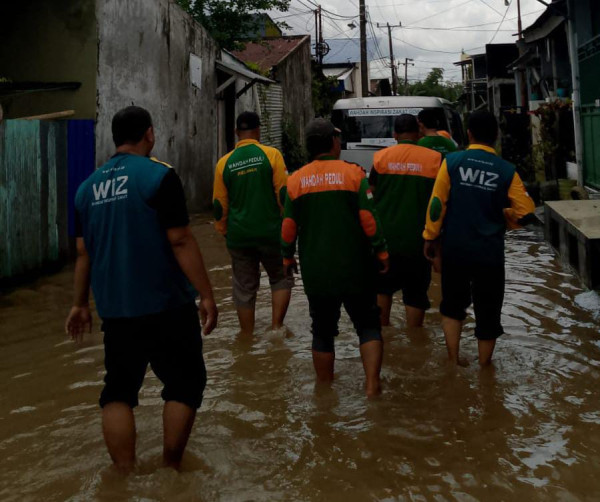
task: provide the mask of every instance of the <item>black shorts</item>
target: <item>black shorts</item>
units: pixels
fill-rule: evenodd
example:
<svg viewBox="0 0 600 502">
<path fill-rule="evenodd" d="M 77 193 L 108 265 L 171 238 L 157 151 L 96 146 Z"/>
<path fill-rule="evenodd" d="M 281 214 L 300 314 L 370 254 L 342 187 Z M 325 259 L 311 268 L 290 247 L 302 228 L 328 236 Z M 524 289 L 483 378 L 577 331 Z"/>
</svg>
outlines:
<svg viewBox="0 0 600 502">
<path fill-rule="evenodd" d="M 376 302 L 376 297 L 374 293 L 368 294 L 341 296 L 330 296 L 308 295 L 309 310 L 312 321 L 312 332 L 313 336 L 312 349 L 318 352 L 334 352 L 334 337 L 338 335 L 338 323 L 340 318 L 342 303 L 352 322 L 358 335 L 360 344 L 375 340 L 381 340 L 380 310 Z"/>
<path fill-rule="evenodd" d="M 133 407 L 137 406 L 139 393 L 149 362 L 156 376 L 165 384 L 161 395 L 164 401 L 178 401 L 196 409 L 200 407 L 206 382 L 206 371 L 203 357 L 201 331 L 197 309 L 195 303 L 180 308 L 142 317 L 115 319 L 105 319 L 102 325 L 105 349 L 105 385 L 100 398 L 100 407 L 112 402 L 124 402 Z"/>
<path fill-rule="evenodd" d="M 390 270 L 385 274 L 378 274 L 377 293 L 392 296 L 397 291 L 402 290 L 403 296 L 403 303 L 408 306 L 423 310 L 429 309 L 430 305 L 428 297 L 428 291 L 431 280 L 431 266 L 429 262 L 424 256 L 412 257 L 405 257 L 397 255 L 390 255 Z"/>
<path fill-rule="evenodd" d="M 466 316 L 466 309 L 473 303 L 476 324 L 475 335 L 479 340 L 494 340 L 504 333 L 501 323 L 501 312 L 504 298 L 505 278 L 504 264 L 494 265 L 460 265 L 443 261 L 441 277 L 442 287 L 442 301 L 440 307 L 441 314 L 452 319 L 463 321 Z"/>
</svg>

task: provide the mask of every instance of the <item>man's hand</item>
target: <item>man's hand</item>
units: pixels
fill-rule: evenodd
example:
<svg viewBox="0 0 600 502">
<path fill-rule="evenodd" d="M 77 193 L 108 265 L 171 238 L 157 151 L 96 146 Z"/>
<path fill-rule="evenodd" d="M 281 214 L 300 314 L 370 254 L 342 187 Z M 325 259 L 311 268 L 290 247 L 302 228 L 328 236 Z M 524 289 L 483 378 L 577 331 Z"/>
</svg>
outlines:
<svg viewBox="0 0 600 502">
<path fill-rule="evenodd" d="M 379 273 L 383 275 L 389 272 L 390 264 L 389 257 L 381 258 L 378 257 L 379 265 L 380 263 L 380 268 Z"/>
<path fill-rule="evenodd" d="M 292 276 L 295 274 L 293 273 L 298 274 L 298 268 L 297 263 L 295 257 L 291 257 L 293 258 L 285 258 L 283 263 L 284 265 L 284 271 L 286 276 Z"/>
<path fill-rule="evenodd" d="M 210 298 L 205 298 L 201 300 L 198 306 L 200 313 L 201 323 L 202 329 L 205 335 L 207 335 L 211 333 L 217 325 L 218 315 L 218 310 L 214 300 L 211 296 Z"/>
<path fill-rule="evenodd" d="M 437 240 L 426 240 L 424 244 L 424 255 L 427 260 L 431 263 L 435 272 L 440 273 L 441 271 L 441 248 L 440 241 L 436 239 Z"/>
<path fill-rule="evenodd" d="M 86 305 L 82 306 L 73 306 L 70 311 L 65 324 L 65 328 L 66 334 L 70 336 L 76 342 L 80 342 L 83 337 L 83 333 L 87 332 L 91 333 L 92 325 L 92 318 L 89 306 Z"/>
</svg>

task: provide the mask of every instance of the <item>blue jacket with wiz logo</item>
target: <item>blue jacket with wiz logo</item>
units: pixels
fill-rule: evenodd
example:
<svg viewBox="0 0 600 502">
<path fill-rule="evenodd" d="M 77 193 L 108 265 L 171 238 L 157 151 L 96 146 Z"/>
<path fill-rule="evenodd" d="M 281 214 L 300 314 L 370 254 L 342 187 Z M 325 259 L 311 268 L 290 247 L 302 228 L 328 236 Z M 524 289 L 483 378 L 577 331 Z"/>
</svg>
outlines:
<svg viewBox="0 0 600 502">
<path fill-rule="evenodd" d="M 103 318 L 130 318 L 156 313 L 190 303 L 195 299 L 195 291 L 181 270 L 173 254 L 165 229 L 160 223 L 153 200 L 171 167 L 158 161 L 137 155 L 121 153 L 114 156 L 104 165 L 93 173 L 78 189 L 75 200 L 75 204 L 81 227 L 81 233 L 91 260 L 91 284 L 99 315 Z"/>
<path fill-rule="evenodd" d="M 513 165 L 497 156 L 493 148 L 483 145 L 471 145 L 467 151 L 454 153 L 447 156 L 438 173 L 428 208 L 426 226 L 422 236 L 427 240 L 434 240 L 441 235 L 443 259 L 464 263 L 501 264 L 504 260 L 504 236 L 506 228 L 517 228 L 520 219 L 534 211 L 535 207 Z"/>
</svg>

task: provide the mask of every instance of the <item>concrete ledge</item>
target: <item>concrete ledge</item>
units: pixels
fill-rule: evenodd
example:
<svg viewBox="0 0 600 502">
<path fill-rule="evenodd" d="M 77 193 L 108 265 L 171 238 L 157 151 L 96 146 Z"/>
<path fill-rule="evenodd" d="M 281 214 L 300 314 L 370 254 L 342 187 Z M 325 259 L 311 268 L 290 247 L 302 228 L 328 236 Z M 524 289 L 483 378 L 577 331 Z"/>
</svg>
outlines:
<svg viewBox="0 0 600 502">
<path fill-rule="evenodd" d="M 563 261 L 571 266 L 578 274 L 584 284 L 591 289 L 600 287 L 600 201 L 590 200 L 580 201 L 559 201 L 547 202 L 544 207 L 544 218 L 545 238 L 556 250 Z"/>
</svg>

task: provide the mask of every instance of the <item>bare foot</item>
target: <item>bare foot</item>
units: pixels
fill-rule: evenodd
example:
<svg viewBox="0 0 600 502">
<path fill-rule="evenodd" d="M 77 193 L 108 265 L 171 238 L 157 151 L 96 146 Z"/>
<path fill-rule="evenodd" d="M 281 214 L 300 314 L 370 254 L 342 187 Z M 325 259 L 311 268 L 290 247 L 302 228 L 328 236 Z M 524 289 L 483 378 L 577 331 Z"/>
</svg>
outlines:
<svg viewBox="0 0 600 502">
<path fill-rule="evenodd" d="M 459 357 L 457 362 L 458 366 L 464 367 L 468 367 L 470 364 L 467 359 L 463 358 L 464 357 Z"/>
<path fill-rule="evenodd" d="M 457 367 L 455 366 L 463 367 L 467 367 L 471 364 L 466 359 L 462 357 L 458 357 L 457 361 L 448 358 L 447 362 L 449 367 Z"/>
<path fill-rule="evenodd" d="M 367 384 L 366 389 L 366 395 L 368 399 L 371 399 L 376 397 L 380 395 L 381 393 L 381 385 L 379 381 L 375 383 L 371 383 Z"/>
</svg>

